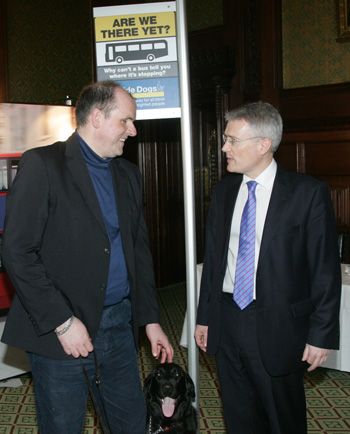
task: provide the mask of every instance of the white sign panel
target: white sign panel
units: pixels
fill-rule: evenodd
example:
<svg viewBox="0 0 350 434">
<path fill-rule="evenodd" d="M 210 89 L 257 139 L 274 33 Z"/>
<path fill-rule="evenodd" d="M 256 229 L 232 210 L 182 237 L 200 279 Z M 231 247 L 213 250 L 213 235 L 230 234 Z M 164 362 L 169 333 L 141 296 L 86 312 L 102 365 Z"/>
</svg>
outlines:
<svg viewBox="0 0 350 434">
<path fill-rule="evenodd" d="M 94 8 L 97 81 L 111 80 L 117 82 L 133 95 L 136 101 L 138 119 L 151 119 L 181 117 L 178 71 L 176 32 L 176 2 L 166 2 L 162 3 L 139 4 L 124 6 L 117 6 Z"/>
</svg>

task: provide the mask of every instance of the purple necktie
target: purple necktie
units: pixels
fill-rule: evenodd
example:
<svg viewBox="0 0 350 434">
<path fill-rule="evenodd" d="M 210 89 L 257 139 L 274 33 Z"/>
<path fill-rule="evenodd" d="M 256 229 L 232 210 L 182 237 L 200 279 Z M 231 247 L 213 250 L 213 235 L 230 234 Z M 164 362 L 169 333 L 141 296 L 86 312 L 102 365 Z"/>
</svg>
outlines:
<svg viewBox="0 0 350 434">
<path fill-rule="evenodd" d="M 248 198 L 244 208 L 241 221 L 239 241 L 239 245 L 236 269 L 233 298 L 242 311 L 246 307 L 253 301 L 254 289 L 255 248 L 256 207 L 255 189 L 258 183 L 254 181 L 250 181 L 247 183 L 248 191 Z"/>
</svg>

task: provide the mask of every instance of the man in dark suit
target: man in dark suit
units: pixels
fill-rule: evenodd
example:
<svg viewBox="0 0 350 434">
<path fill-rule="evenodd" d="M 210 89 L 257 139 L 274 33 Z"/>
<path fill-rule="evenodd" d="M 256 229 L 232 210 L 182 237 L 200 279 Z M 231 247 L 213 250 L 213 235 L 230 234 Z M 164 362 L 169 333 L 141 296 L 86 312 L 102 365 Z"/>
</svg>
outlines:
<svg viewBox="0 0 350 434">
<path fill-rule="evenodd" d="M 278 112 L 269 103 L 257 102 L 236 109 L 227 114 L 223 150 L 226 154 L 228 171 L 237 173 L 226 177 L 218 183 L 213 196 L 207 223 L 206 245 L 195 334 L 196 344 L 209 355 L 215 355 L 221 387 L 227 433 L 235 434 L 307 434 L 306 407 L 303 383 L 303 375 L 305 367 L 310 371 L 318 367 L 326 360 L 331 349 L 338 349 L 341 278 L 334 212 L 327 185 L 309 176 L 288 172 L 276 163 L 273 156 L 282 138 L 282 120 Z"/>
<path fill-rule="evenodd" d="M 172 362 L 173 350 L 159 323 L 159 319 L 152 260 L 149 249 L 148 234 L 143 214 L 143 198 L 140 172 L 134 165 L 121 158 L 126 138 L 137 135 L 134 123 L 136 112 L 135 100 L 123 88 L 111 82 L 91 84 L 83 89 L 76 107 L 77 130 L 67 141 L 27 151 L 21 159 L 16 177 L 8 195 L 2 254 L 5 266 L 16 292 L 6 323 L 2 342 L 26 349 L 33 374 L 38 422 L 41 434 L 81 434 L 84 420 L 88 390 L 81 364 L 82 360 L 91 383 L 95 376 L 94 351 L 97 357 L 102 385 L 102 394 L 108 422 L 113 433 L 145 433 L 146 412 L 138 369 L 137 354 L 138 328 L 145 325 L 154 357 Z"/>
</svg>

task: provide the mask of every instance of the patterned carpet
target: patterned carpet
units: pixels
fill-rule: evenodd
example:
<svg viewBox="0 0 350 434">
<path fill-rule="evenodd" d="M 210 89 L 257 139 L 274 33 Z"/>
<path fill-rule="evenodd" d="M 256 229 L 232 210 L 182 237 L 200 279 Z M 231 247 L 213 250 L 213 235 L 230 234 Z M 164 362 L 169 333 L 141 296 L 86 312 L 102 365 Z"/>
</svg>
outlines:
<svg viewBox="0 0 350 434">
<path fill-rule="evenodd" d="M 306 375 L 305 383 L 308 411 L 308 434 L 350 434 L 350 373 L 320 368 L 314 372 Z M 14 388 L 0 388 L 0 434 L 37 434 L 33 386 L 31 374 L 25 374 L 19 377 L 23 383 L 22 387 Z M 223 419 L 217 374 L 214 359 L 201 353 L 199 364 L 199 392 L 200 434 L 222 434 L 226 433 Z M 159 291 L 159 299 L 161 311 L 161 324 L 168 335 L 175 349 L 175 356 L 174 361 L 187 369 L 187 350 L 179 345 L 186 306 L 186 295 L 184 285 L 179 285 L 165 288 Z M 139 359 L 140 373 L 142 382 L 157 364 L 150 354 L 147 339 L 142 334 Z M 96 434 L 100 433 L 98 420 L 90 403 L 88 402 L 86 419 L 83 434 Z"/>
</svg>

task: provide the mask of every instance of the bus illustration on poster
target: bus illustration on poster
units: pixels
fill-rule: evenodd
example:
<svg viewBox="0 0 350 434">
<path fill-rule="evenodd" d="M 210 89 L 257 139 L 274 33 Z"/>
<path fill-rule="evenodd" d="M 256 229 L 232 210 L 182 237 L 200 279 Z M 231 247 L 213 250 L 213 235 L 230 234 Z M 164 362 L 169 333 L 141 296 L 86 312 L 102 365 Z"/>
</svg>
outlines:
<svg viewBox="0 0 350 434">
<path fill-rule="evenodd" d="M 121 63 L 125 61 L 132 60 L 147 60 L 151 62 L 155 59 L 160 57 L 164 57 L 168 55 L 168 45 L 166 40 L 155 40 L 157 41 L 129 42 L 106 44 L 106 62 L 114 62 Z"/>
<path fill-rule="evenodd" d="M 97 81 L 111 80 L 117 82 L 134 96 L 137 107 L 137 119 L 150 119 L 173 118 L 181 117 L 178 70 L 176 31 L 176 2 L 155 3 L 94 8 L 95 45 Z"/>
</svg>

